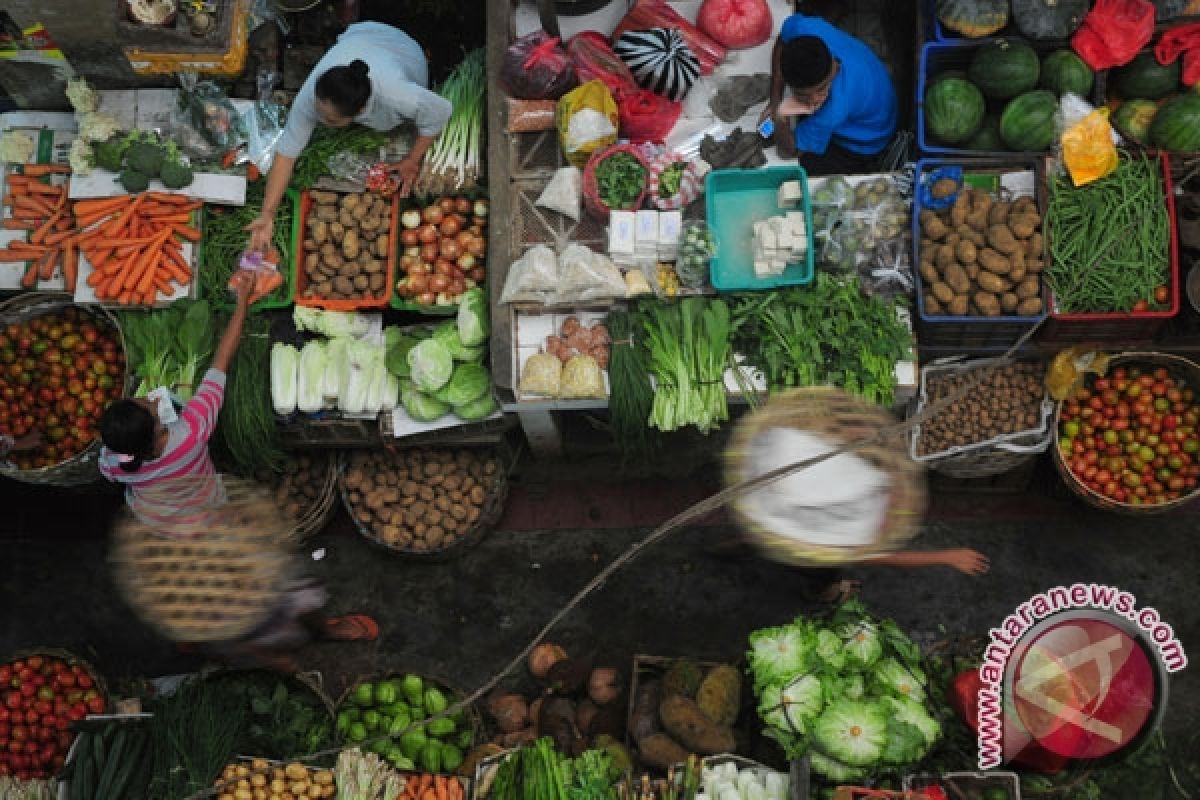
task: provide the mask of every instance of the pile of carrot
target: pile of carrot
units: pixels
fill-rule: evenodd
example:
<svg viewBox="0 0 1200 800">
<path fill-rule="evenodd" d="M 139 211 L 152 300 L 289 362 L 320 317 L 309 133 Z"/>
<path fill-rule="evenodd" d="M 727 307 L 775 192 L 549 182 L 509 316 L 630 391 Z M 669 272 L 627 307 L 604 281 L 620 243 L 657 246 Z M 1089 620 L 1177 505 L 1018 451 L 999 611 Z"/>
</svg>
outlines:
<svg viewBox="0 0 1200 800">
<path fill-rule="evenodd" d="M 174 293 L 173 282 L 183 287 L 192 280 L 192 270 L 182 250 L 183 241 L 198 242 L 202 232 L 191 224 L 192 213 L 202 204 L 182 195 L 153 192 L 67 202 L 67 186 L 54 186 L 41 180 L 49 175 L 69 173 L 69 168 L 61 165 L 25 165 L 20 173 L 6 176 L 9 192 L 4 201 L 10 211 L 2 227 L 30 231 L 26 241 L 13 241 L 0 250 L 0 262 L 24 261 L 29 263 L 20 285 L 28 290 L 53 277 L 57 268 L 61 268 L 66 291 L 74 293 L 78 279 L 80 254 L 85 255 L 93 269 L 87 280 L 99 300 L 126 305 L 153 305 L 160 294 L 168 296 Z"/>
<path fill-rule="evenodd" d="M 464 794 L 462 784 L 457 777 L 422 773 L 424 774 L 406 776 L 404 788 L 399 800 L 463 800 Z"/>
</svg>

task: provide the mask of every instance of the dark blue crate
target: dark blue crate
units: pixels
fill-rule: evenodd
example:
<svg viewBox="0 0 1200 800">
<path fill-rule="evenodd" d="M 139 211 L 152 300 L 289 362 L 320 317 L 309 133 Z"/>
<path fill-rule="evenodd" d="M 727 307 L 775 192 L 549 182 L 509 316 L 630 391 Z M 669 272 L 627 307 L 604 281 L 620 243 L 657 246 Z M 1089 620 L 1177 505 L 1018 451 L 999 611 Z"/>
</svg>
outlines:
<svg viewBox="0 0 1200 800">
<path fill-rule="evenodd" d="M 918 267 L 920 263 L 919 252 L 921 239 L 919 217 L 921 209 L 919 187 L 922 176 L 940 167 L 961 165 L 965 175 L 980 172 L 1022 170 L 1032 168 L 1035 173 L 1035 192 L 1041 192 L 1041 182 L 1036 179 L 1038 163 L 1029 157 L 1023 158 L 1018 154 L 1007 154 L 1014 157 L 1001 159 L 923 159 L 917 163 L 915 176 L 912 225 L 913 259 L 917 306 L 916 332 L 920 348 L 954 348 L 960 351 L 1005 349 L 1016 343 L 1031 327 L 1040 323 L 1046 316 L 1048 301 L 1046 287 L 1042 286 L 1043 314 L 1031 316 L 1003 316 L 995 317 L 939 315 L 927 315 L 924 303 L 924 283 Z"/>
</svg>

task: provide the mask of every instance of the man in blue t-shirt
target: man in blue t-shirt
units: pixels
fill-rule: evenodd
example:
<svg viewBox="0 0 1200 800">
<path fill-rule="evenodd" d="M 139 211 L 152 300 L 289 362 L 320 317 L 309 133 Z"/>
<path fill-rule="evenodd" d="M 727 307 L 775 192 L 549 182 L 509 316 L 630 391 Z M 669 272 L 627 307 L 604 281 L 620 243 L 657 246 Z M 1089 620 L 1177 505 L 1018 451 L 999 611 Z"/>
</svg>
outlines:
<svg viewBox="0 0 1200 800">
<path fill-rule="evenodd" d="M 773 52 L 771 98 L 762 118 L 771 118 L 775 125 L 775 141 L 779 154 L 787 159 L 795 156 L 810 175 L 851 174 L 872 171 L 895 133 L 897 112 L 896 94 L 886 67 L 866 44 L 820 18 L 794 14 L 785 21 Z"/>
</svg>

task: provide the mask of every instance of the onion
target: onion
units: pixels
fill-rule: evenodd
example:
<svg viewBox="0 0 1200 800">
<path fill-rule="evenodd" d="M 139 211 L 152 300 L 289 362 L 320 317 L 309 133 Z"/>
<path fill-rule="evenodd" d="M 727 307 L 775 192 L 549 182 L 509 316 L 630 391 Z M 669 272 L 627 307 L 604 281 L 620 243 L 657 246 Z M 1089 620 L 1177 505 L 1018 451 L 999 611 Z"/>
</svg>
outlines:
<svg viewBox="0 0 1200 800">
<path fill-rule="evenodd" d="M 442 257 L 452 261 L 456 260 L 460 254 L 460 249 L 458 243 L 452 239 L 443 239 L 440 244 L 439 252 Z"/>
<path fill-rule="evenodd" d="M 411 209 L 402 213 L 401 218 L 401 224 L 404 229 L 414 229 L 420 226 L 421 222 L 421 213 L 415 209 Z"/>
<path fill-rule="evenodd" d="M 469 278 L 477 283 L 482 283 L 485 277 L 485 271 L 483 267 L 478 266 L 471 269 L 468 273 Z"/>
<path fill-rule="evenodd" d="M 431 262 L 437 260 L 439 253 L 439 249 L 437 243 L 428 243 L 421 246 L 419 256 L 422 261 Z"/>
<path fill-rule="evenodd" d="M 553 665 L 567 657 L 565 650 L 557 644 L 545 643 L 537 646 L 531 652 L 528 659 L 528 666 L 531 674 L 538 678 L 544 678 Z"/>
<path fill-rule="evenodd" d="M 409 273 L 412 274 L 429 274 L 432 270 L 431 265 L 427 262 L 419 260 L 410 266 Z"/>
<path fill-rule="evenodd" d="M 621 694 L 620 674 L 617 669 L 609 667 L 596 667 L 591 673 L 588 683 L 588 696 L 597 706 L 602 706 L 612 702 Z"/>
<path fill-rule="evenodd" d="M 421 214 L 423 222 L 433 225 L 439 225 L 444 216 L 442 209 L 435 205 L 430 205 L 423 210 Z"/>
<path fill-rule="evenodd" d="M 466 289 L 464 279 L 460 277 L 456 277 L 451 280 L 448 289 L 448 293 L 455 296 L 463 294 Z"/>
<path fill-rule="evenodd" d="M 409 291 L 407 279 L 402 279 L 395 284 L 395 293 L 403 298 L 408 295 Z"/>
<path fill-rule="evenodd" d="M 415 229 L 406 229 L 401 232 L 401 242 L 406 248 L 418 244 L 419 240 L 418 234 Z"/>
<path fill-rule="evenodd" d="M 465 247 L 469 242 L 475 238 L 475 235 L 468 230 L 462 228 L 455 237 L 455 240 L 459 243 L 460 247 Z"/>
<path fill-rule="evenodd" d="M 528 706 L 524 697 L 518 694 L 511 693 L 497 696 L 491 699 L 488 704 L 488 712 L 495 719 L 498 729 L 505 733 L 511 733 L 525 729 L 529 725 Z"/>
<path fill-rule="evenodd" d="M 439 231 L 443 236 L 452 237 L 459 233 L 462 228 L 461 222 L 456 216 L 452 215 L 444 218 L 439 227 Z"/>
<path fill-rule="evenodd" d="M 473 207 L 473 212 L 476 217 L 486 218 L 488 216 L 489 206 L 486 199 L 479 199 L 474 202 Z"/>
<path fill-rule="evenodd" d="M 433 305 L 435 302 L 435 295 L 431 291 L 417 295 L 415 298 L 415 303 L 423 305 Z"/>
<path fill-rule="evenodd" d="M 476 264 L 476 258 L 469 253 L 462 253 L 456 261 L 456 265 L 463 270 L 471 270 Z"/>
<path fill-rule="evenodd" d="M 439 235 L 434 224 L 424 224 L 418 230 L 418 238 L 421 243 L 426 244 L 435 242 L 439 239 Z"/>
<path fill-rule="evenodd" d="M 468 198 L 460 196 L 454 199 L 454 209 L 456 213 L 463 214 L 470 214 L 472 210 L 472 203 Z"/>
<path fill-rule="evenodd" d="M 428 287 L 432 292 L 442 292 L 446 291 L 450 284 L 450 280 L 447 276 L 440 274 L 436 274 L 429 278 Z"/>
<path fill-rule="evenodd" d="M 467 252 L 477 257 L 483 256 L 486 250 L 486 241 L 481 237 L 477 237 L 467 244 Z"/>
<path fill-rule="evenodd" d="M 454 199 L 445 196 L 438 201 L 438 206 L 445 215 L 453 212 L 455 208 Z"/>
<path fill-rule="evenodd" d="M 418 294 L 428 290 L 429 278 L 424 274 L 413 274 L 408 277 L 407 282 L 411 294 Z"/>
<path fill-rule="evenodd" d="M 433 270 L 436 274 L 448 277 L 452 276 L 454 268 L 453 263 L 445 259 L 438 259 L 434 265 Z"/>
<path fill-rule="evenodd" d="M 420 249 L 419 243 L 418 245 L 409 246 L 404 249 L 404 254 L 415 258 L 419 257 Z"/>
<path fill-rule="evenodd" d="M 457 264 L 453 264 L 448 276 L 453 280 L 457 279 L 460 280 L 465 279 L 466 274 Z"/>
</svg>

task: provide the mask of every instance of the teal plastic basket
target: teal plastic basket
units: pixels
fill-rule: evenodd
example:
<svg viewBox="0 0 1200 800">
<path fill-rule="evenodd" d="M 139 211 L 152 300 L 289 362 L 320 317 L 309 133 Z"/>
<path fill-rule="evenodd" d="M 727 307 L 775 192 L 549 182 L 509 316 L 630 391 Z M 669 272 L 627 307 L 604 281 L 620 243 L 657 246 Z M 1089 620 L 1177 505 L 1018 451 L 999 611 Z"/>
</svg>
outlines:
<svg viewBox="0 0 1200 800">
<path fill-rule="evenodd" d="M 771 167 L 749 170 L 736 169 L 714 170 L 706 176 L 706 205 L 707 221 L 717 241 L 717 251 L 709 266 L 712 286 L 719 292 L 769 289 L 810 284 L 814 275 L 814 249 L 811 199 L 805 170 L 796 165 Z M 790 264 L 781 275 L 764 278 L 755 276 L 753 265 L 753 223 L 794 209 L 780 208 L 777 204 L 778 189 L 784 182 L 799 180 L 803 191 L 802 209 L 806 224 L 807 251 L 804 262 Z"/>
</svg>

